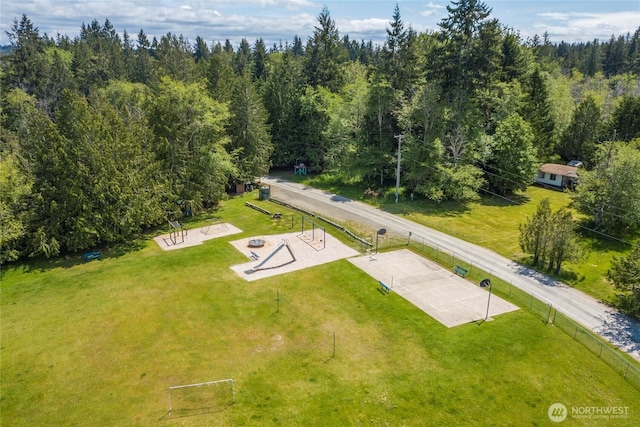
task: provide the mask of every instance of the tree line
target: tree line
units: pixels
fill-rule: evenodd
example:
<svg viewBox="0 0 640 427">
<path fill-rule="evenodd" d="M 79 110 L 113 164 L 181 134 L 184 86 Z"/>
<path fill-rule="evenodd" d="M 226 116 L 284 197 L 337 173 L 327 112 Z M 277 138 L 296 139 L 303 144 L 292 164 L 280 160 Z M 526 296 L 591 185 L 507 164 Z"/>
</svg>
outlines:
<svg viewBox="0 0 640 427">
<path fill-rule="evenodd" d="M 640 195 L 621 200 L 601 179 L 638 162 L 637 140 L 640 136 L 640 104 L 638 32 L 600 43 L 570 45 L 520 39 L 519 33 L 491 17 L 491 9 L 479 0 L 456 0 L 447 7 L 448 15 L 434 32 L 418 33 L 402 21 L 399 6 L 394 9 L 383 45 L 342 37 L 326 6 L 319 14 L 314 32 L 305 42 L 297 36 L 290 42 L 268 47 L 260 37 L 252 45 L 244 38 L 236 48 L 228 41 L 208 43 L 198 36 L 193 43 L 174 33 L 151 39 L 141 29 L 133 39 L 126 30 L 120 35 L 108 20 L 83 24 L 77 37 L 42 35 L 26 15 L 15 20 L 8 34 L 11 45 L 8 54 L 1 56 L 2 108 L 0 139 L 0 218 L 4 230 L 0 242 L 0 263 L 39 253 L 49 256 L 124 240 L 150 226 L 218 204 L 229 186 L 267 173 L 272 166 L 287 167 L 302 161 L 313 170 L 379 188 L 395 178 L 397 150 L 402 152 L 401 192 L 436 201 L 476 199 L 481 192 L 507 196 L 531 184 L 539 163 L 581 159 L 602 197 L 589 200 L 585 191 L 579 206 L 604 228 L 624 231 L 637 226 Z M 624 149 L 630 157 L 615 154 Z"/>
</svg>

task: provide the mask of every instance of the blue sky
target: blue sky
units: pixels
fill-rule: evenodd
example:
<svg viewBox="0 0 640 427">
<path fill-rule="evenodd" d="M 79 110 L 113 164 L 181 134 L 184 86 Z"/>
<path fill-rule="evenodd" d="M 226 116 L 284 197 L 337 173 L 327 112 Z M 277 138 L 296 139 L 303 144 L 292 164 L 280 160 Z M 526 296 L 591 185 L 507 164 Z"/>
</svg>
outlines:
<svg viewBox="0 0 640 427">
<path fill-rule="evenodd" d="M 101 24 L 108 18 L 119 33 L 126 29 L 133 39 L 142 27 L 149 37 L 162 35 L 167 33 L 182 34 L 193 43 L 198 34 L 208 43 L 229 39 L 236 48 L 243 37 L 252 44 L 261 36 L 270 47 L 274 43 L 292 41 L 295 34 L 305 42 L 312 33 L 323 6 L 327 6 L 341 36 L 347 34 L 354 40 L 373 40 L 375 44 L 384 42 L 395 4 L 399 4 L 402 20 L 419 32 L 438 30 L 438 22 L 447 16 L 446 6 L 451 2 L 438 0 L 424 1 L 351 0 L 333 1 L 294 0 L 26 0 L 0 0 L 0 44 L 8 43 L 5 31 L 9 31 L 14 19 L 26 14 L 40 31 L 49 35 L 65 34 L 73 38 L 78 34 L 81 24 L 97 19 Z M 566 41 L 572 42 L 609 39 L 613 35 L 632 33 L 640 26 L 640 0 L 609 1 L 547 0 L 485 0 L 486 4 L 492 9 L 492 15 L 505 25 L 518 31 L 523 39 L 547 32 L 552 42 Z"/>
</svg>

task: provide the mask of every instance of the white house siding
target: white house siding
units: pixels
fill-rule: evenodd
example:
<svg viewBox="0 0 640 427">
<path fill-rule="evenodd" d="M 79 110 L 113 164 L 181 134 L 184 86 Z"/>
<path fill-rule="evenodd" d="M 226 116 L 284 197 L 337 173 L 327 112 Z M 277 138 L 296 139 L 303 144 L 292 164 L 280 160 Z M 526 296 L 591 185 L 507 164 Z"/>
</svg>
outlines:
<svg viewBox="0 0 640 427">
<path fill-rule="evenodd" d="M 543 185 L 549 185 L 558 187 L 562 187 L 562 176 L 558 175 L 551 174 L 543 172 L 539 172 L 536 178 L 536 182 Z"/>
</svg>

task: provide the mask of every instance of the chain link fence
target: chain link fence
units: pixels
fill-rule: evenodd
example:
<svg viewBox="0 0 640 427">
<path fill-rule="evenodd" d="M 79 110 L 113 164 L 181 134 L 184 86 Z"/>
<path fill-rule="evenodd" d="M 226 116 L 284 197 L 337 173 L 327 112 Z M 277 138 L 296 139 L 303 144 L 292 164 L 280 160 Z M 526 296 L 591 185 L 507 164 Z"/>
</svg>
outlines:
<svg viewBox="0 0 640 427">
<path fill-rule="evenodd" d="M 494 277 L 489 269 L 485 269 L 480 265 L 471 261 L 456 253 L 448 250 L 424 237 L 413 235 L 406 241 L 408 245 L 437 262 L 452 269 L 459 266 L 468 270 L 467 278 L 478 283 L 483 279 L 489 277 L 492 284 L 492 291 L 506 298 L 513 303 L 532 312 L 546 324 L 555 326 L 564 332 L 594 354 L 640 391 L 640 369 L 637 362 L 633 361 L 629 356 L 623 354 L 609 343 L 554 308 L 551 303 L 544 301 L 542 297 L 522 290 L 510 283 Z"/>
<path fill-rule="evenodd" d="M 346 233 L 356 242 L 360 244 L 362 251 L 382 250 L 408 246 L 442 265 L 453 269 L 457 266 L 461 267 L 468 271 L 466 278 L 478 283 L 488 277 L 492 284 L 492 291 L 524 309 L 528 310 L 538 316 L 545 324 L 555 326 L 566 333 L 594 354 L 640 391 L 640 365 L 629 356 L 624 354 L 602 338 L 596 335 L 573 320 L 555 309 L 551 304 L 535 293 L 529 293 L 522 290 L 510 283 L 494 277 L 490 269 L 465 258 L 461 255 L 447 249 L 425 237 L 409 233 L 408 237 L 390 233 L 378 239 L 375 234 L 360 236 L 331 221 L 284 202 L 272 199 L 272 201 L 318 218 Z"/>
</svg>

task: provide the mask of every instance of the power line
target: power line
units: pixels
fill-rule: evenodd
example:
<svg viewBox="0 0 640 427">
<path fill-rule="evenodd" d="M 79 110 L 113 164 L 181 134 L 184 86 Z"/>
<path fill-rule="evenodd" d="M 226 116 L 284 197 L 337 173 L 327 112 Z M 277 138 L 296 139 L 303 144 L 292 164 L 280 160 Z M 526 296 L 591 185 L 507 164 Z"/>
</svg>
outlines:
<svg viewBox="0 0 640 427">
<path fill-rule="evenodd" d="M 575 225 L 579 228 L 605 237 L 629 245 L 633 245 L 633 243 L 616 237 L 586 226 L 580 224 L 576 222 Z M 514 204 L 519 204 L 518 202 L 505 196 L 492 192 L 481 187 L 479 190 L 493 195 L 508 201 Z"/>
</svg>

